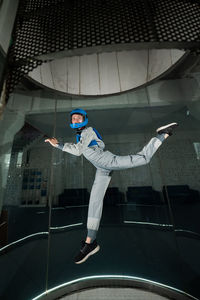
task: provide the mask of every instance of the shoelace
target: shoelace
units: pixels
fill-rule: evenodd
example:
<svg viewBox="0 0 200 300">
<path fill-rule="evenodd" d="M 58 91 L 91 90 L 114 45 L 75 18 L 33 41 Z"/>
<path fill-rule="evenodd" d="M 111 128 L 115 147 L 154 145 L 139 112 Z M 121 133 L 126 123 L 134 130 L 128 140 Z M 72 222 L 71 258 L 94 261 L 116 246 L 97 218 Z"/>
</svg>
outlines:
<svg viewBox="0 0 200 300">
<path fill-rule="evenodd" d="M 85 243 L 85 244 L 81 250 L 79 250 L 83 253 L 87 252 L 85 251 L 88 250 L 89 247 L 90 249 L 90 245 Z"/>
</svg>

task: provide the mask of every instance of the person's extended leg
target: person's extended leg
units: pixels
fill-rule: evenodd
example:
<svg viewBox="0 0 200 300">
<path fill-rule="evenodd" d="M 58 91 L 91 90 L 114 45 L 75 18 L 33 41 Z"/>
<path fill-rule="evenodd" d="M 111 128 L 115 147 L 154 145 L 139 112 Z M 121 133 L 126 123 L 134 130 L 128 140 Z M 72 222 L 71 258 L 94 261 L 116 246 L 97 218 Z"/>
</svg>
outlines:
<svg viewBox="0 0 200 300">
<path fill-rule="evenodd" d="M 164 140 L 169 136 L 172 135 L 172 132 L 174 128 L 179 124 L 176 123 L 172 123 L 161 127 L 156 130 L 157 132 L 157 136 L 151 139 L 149 142 L 141 151 L 134 155 L 130 155 L 122 156 L 116 155 L 109 153 L 108 155 L 105 151 L 103 158 L 102 156 L 101 162 L 102 166 L 111 170 L 120 170 L 124 169 L 131 168 L 147 164 L 149 163 L 152 157 L 161 145 Z"/>
<path fill-rule="evenodd" d="M 97 169 L 95 179 L 92 188 L 90 196 L 88 212 L 88 216 L 87 225 L 88 232 L 86 240 L 83 244 L 83 245 L 79 253 L 75 258 L 75 264 L 79 264 L 83 262 L 91 255 L 97 252 L 100 248 L 96 241 L 96 235 L 99 228 L 99 226 L 102 214 L 103 202 L 104 196 L 111 179 L 110 172 L 112 171 L 101 169 Z"/>
<path fill-rule="evenodd" d="M 141 151 L 136 154 L 124 155 L 126 156 L 116 155 L 109 152 L 104 152 L 104 154 L 102 158 L 100 163 L 102 167 L 107 168 L 111 170 L 120 170 L 137 167 L 137 166 L 141 166 L 149 163 L 152 157 L 161 145 L 165 138 L 164 134 L 159 137 L 160 138 L 156 137 L 152 138 L 148 143 Z"/>
</svg>

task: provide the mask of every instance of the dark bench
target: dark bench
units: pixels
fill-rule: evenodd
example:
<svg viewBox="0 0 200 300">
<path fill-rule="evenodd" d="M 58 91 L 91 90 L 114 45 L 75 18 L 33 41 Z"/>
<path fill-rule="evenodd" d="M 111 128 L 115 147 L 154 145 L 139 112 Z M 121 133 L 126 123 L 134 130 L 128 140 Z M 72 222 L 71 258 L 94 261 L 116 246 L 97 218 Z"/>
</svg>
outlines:
<svg viewBox="0 0 200 300">
<path fill-rule="evenodd" d="M 76 189 L 65 189 L 63 193 L 59 195 L 58 201 L 58 205 L 60 206 L 77 205 L 84 205 L 88 204 L 89 200 L 89 193 L 86 188 L 78 188 Z"/>
<path fill-rule="evenodd" d="M 140 204 L 147 205 L 163 204 L 163 200 L 160 192 L 156 191 L 151 187 L 153 186 L 143 186 L 137 187 L 139 186 L 133 187 L 128 186 L 126 194 L 127 200 L 130 203 Z"/>
</svg>

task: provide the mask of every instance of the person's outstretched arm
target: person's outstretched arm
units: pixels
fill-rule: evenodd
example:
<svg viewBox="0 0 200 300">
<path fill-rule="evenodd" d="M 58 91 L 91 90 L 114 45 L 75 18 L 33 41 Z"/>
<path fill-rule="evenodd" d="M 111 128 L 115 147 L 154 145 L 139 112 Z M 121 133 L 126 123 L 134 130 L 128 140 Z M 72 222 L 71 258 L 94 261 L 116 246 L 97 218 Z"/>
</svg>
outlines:
<svg viewBox="0 0 200 300">
<path fill-rule="evenodd" d="M 59 143 L 57 139 L 55 138 L 49 138 L 44 140 L 46 141 L 44 142 L 49 142 L 52 146 L 57 147 L 57 146 Z"/>
<path fill-rule="evenodd" d="M 60 144 L 56 138 L 46 139 L 45 142 L 48 142 L 53 146 L 71 154 L 78 156 L 80 156 L 90 143 L 90 142 L 96 138 L 96 135 L 92 127 L 87 127 L 89 128 L 84 129 L 81 135 L 80 141 L 76 144 L 72 143 L 65 143 L 64 145 Z"/>
</svg>

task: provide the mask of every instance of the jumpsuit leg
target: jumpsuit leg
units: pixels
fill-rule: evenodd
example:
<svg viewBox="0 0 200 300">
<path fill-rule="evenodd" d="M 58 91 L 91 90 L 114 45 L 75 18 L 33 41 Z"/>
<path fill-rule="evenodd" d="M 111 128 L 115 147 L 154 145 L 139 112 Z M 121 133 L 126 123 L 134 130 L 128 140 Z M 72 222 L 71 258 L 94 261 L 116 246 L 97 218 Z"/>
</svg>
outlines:
<svg viewBox="0 0 200 300">
<path fill-rule="evenodd" d="M 111 178 L 109 175 L 111 171 L 99 168 L 98 168 L 96 172 L 95 180 L 94 181 L 91 192 L 90 196 L 88 212 L 87 228 L 88 230 L 88 237 L 92 238 L 92 241 L 96 236 L 96 234 L 98 230 L 102 213 L 104 195 L 105 195 L 107 188 L 110 182 Z"/>
<path fill-rule="evenodd" d="M 149 141 L 149 142 L 141 151 L 134 155 L 129 155 L 123 156 L 113 155 L 107 159 L 106 155 L 106 151 L 104 157 L 102 161 L 105 168 L 107 168 L 111 170 L 119 170 L 131 168 L 147 164 L 149 163 L 151 159 L 154 154 L 158 149 L 162 143 L 162 136 L 160 139 L 155 137 Z"/>
<path fill-rule="evenodd" d="M 162 136 L 152 138 L 146 146 L 140 152 L 135 155 L 119 156 L 115 155 L 110 152 L 106 151 L 101 158 L 101 160 L 95 162 L 97 169 L 94 184 L 93 184 L 90 196 L 88 212 L 88 218 L 87 223 L 88 235 L 92 240 L 95 239 L 99 226 L 101 218 L 103 205 L 103 201 L 105 193 L 110 182 L 111 178 L 110 174 L 112 170 L 119 170 L 136 167 L 142 165 L 148 164 L 154 154 L 160 146 L 164 139 L 164 135 L 160 135 Z M 98 160 L 98 153 L 97 158 Z"/>
</svg>

